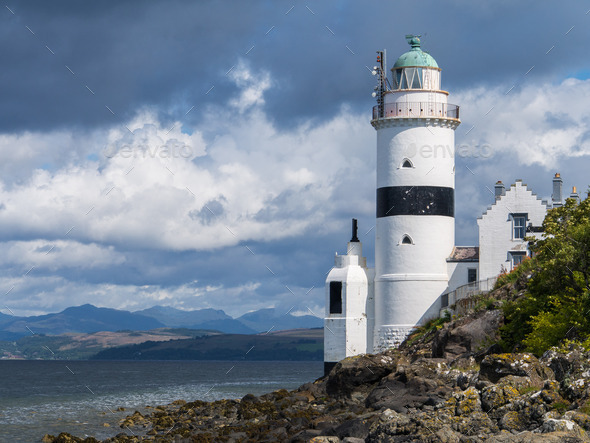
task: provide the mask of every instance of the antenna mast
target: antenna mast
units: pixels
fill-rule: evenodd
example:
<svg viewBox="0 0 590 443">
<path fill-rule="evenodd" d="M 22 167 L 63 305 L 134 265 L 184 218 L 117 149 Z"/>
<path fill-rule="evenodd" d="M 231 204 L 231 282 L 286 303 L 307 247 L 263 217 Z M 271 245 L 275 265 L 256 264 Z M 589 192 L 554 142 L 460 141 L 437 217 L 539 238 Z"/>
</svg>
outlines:
<svg viewBox="0 0 590 443">
<path fill-rule="evenodd" d="M 386 60 L 386 50 L 384 49 L 381 51 L 377 51 L 377 59 L 378 65 L 373 67 L 372 75 L 378 75 L 378 85 L 374 89 L 375 92 L 372 95 L 377 98 L 378 110 L 378 114 L 379 118 L 384 118 L 384 94 L 388 89 L 388 85 L 386 67 L 387 67 Z"/>
</svg>

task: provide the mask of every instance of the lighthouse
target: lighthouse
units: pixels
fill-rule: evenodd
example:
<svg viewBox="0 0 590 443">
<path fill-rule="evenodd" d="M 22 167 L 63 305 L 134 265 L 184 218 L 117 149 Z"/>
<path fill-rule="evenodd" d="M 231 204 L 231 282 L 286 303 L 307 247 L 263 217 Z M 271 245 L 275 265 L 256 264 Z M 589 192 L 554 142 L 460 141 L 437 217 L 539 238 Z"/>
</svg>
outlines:
<svg viewBox="0 0 590 443">
<path fill-rule="evenodd" d="M 377 102 L 371 123 L 377 133 L 377 161 L 375 251 L 374 314 L 373 349 L 377 351 L 398 345 L 416 325 L 438 315 L 438 307 L 435 302 L 448 286 L 447 258 L 451 255 L 454 245 L 454 193 L 455 153 L 454 132 L 460 123 L 458 106 L 448 103 L 448 93 L 441 87 L 441 70 L 433 57 L 422 49 L 419 36 L 405 36 L 411 48 L 399 57 L 393 66 L 391 80 L 386 74 L 385 51 L 379 52 L 379 64 L 373 72 L 380 77 L 376 91 Z"/>
<path fill-rule="evenodd" d="M 373 74 L 378 76 L 378 84 L 373 95 L 378 100 L 370 122 L 377 132 L 377 163 L 375 243 L 375 268 L 368 268 L 362 253 L 362 245 L 357 235 L 357 222 L 353 218 L 353 234 L 344 255 L 336 254 L 333 267 L 328 274 L 325 285 L 326 311 L 324 322 L 324 369 L 326 374 L 342 359 L 359 354 L 377 352 L 399 345 L 416 326 L 440 315 L 444 295 L 460 285 L 473 281 L 473 259 L 476 247 L 455 247 L 454 198 L 455 151 L 454 132 L 460 123 L 458 106 L 448 103 L 448 93 L 441 88 L 441 70 L 432 56 L 422 50 L 419 36 L 410 35 L 406 37 L 411 49 L 399 57 L 388 76 L 385 51 L 378 51 L 378 66 L 374 67 Z"/>
</svg>

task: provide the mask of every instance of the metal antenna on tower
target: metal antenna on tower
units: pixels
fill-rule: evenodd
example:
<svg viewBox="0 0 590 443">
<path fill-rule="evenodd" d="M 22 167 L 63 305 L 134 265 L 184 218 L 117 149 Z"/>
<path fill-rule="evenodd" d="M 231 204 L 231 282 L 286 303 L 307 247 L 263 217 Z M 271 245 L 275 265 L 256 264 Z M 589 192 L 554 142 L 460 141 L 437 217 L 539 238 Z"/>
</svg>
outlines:
<svg viewBox="0 0 590 443">
<path fill-rule="evenodd" d="M 378 115 L 381 119 L 384 115 L 384 95 L 388 88 L 386 56 L 386 50 L 384 49 L 381 51 L 377 51 L 377 59 L 378 65 L 373 67 L 372 75 L 378 75 L 378 83 L 373 92 L 372 96 L 377 98 L 378 110 Z"/>
</svg>

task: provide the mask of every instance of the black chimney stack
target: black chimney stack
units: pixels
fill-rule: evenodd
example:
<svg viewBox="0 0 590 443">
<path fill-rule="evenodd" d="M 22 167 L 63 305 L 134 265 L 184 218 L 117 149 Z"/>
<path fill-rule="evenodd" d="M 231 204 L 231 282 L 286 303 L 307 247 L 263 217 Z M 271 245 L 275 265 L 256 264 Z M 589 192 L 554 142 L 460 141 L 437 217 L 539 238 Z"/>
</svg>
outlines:
<svg viewBox="0 0 590 443">
<path fill-rule="evenodd" d="M 357 219 L 353 218 L 352 221 L 352 237 L 350 241 L 351 242 L 360 242 L 358 238 L 358 224 Z"/>
</svg>

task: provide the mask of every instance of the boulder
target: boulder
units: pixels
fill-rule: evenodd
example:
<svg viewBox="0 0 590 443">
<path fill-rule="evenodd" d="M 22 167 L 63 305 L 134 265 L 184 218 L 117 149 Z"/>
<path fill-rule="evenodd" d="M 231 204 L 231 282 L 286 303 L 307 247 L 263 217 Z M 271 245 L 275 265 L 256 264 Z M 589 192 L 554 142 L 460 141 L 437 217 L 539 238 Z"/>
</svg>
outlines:
<svg viewBox="0 0 590 443">
<path fill-rule="evenodd" d="M 490 413 L 491 411 L 496 410 L 517 398 L 520 394 L 513 386 L 504 386 L 492 385 L 483 388 L 481 392 L 481 396 L 482 408 L 486 413 Z"/>
<path fill-rule="evenodd" d="M 480 379 L 489 381 L 493 383 L 498 383 L 504 377 L 511 376 L 524 377 L 528 377 L 534 385 L 542 385 L 544 380 L 553 378 L 553 374 L 551 370 L 540 363 L 532 354 L 523 353 L 521 354 L 493 354 L 485 356 L 480 365 L 479 375 Z"/>
<path fill-rule="evenodd" d="M 486 350 L 491 345 L 499 339 L 498 331 L 503 321 L 503 316 L 500 310 L 493 310 L 489 311 L 484 311 L 474 318 L 470 318 L 469 321 L 459 321 L 447 327 L 442 329 L 436 333 L 432 342 L 432 357 L 438 357 L 453 360 L 461 356 L 479 353 Z"/>
<path fill-rule="evenodd" d="M 332 370 L 327 377 L 326 382 L 326 393 L 336 398 L 350 398 L 352 392 L 359 388 L 363 390 L 369 390 L 372 384 L 377 382 L 395 370 L 396 366 L 396 361 L 392 356 L 385 353 L 386 354 L 368 355 L 362 355 L 348 358 L 338 363 Z"/>
<path fill-rule="evenodd" d="M 364 440 L 369 434 L 370 430 L 371 420 L 366 418 L 356 418 L 349 420 L 345 421 L 341 424 L 335 428 L 335 433 L 338 437 L 342 439 L 346 437 L 352 437 L 359 438 Z"/>
</svg>

